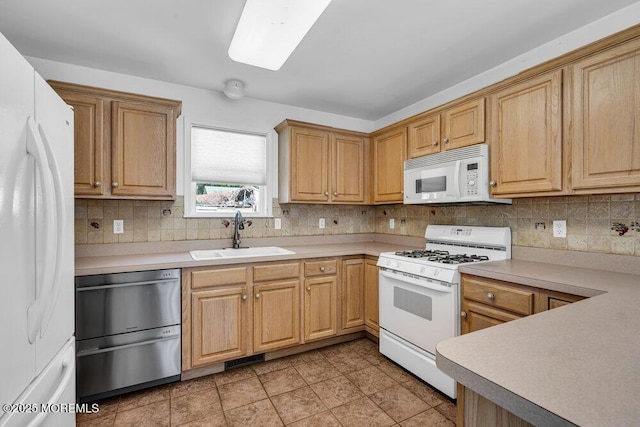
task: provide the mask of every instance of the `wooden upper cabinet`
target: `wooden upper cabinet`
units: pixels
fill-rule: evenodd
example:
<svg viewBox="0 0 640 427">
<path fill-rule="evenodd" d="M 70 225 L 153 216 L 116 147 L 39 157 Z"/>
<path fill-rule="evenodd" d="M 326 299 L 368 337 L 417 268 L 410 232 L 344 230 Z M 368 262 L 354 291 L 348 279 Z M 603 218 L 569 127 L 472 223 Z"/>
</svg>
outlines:
<svg viewBox="0 0 640 427">
<path fill-rule="evenodd" d="M 70 93 L 64 93 L 64 99 L 67 104 L 73 107 L 74 111 L 74 186 L 76 195 L 90 195 L 101 196 L 104 192 L 104 102 L 100 97 Z"/>
<path fill-rule="evenodd" d="M 305 123 L 286 120 L 275 128 L 279 135 L 279 198 L 281 203 L 297 202 L 308 203 L 339 203 L 364 204 L 368 202 L 368 194 L 367 190 L 368 176 L 367 160 L 368 156 L 368 135 Z"/>
<path fill-rule="evenodd" d="M 536 194 L 560 194 L 563 189 L 562 170 L 563 159 L 562 140 L 562 70 L 557 70 L 500 90 L 490 97 L 491 109 L 491 137 L 490 144 L 492 195 L 517 196 Z"/>
<path fill-rule="evenodd" d="M 596 54 L 576 63 L 571 67 L 572 73 L 572 187 L 576 190 L 586 190 L 590 193 L 617 189 L 621 191 L 626 187 L 630 190 L 637 191 L 640 184 L 640 39 Z"/>
<path fill-rule="evenodd" d="M 137 196 L 144 195 L 165 198 L 175 197 L 176 175 L 175 160 L 176 156 L 175 135 L 175 126 L 176 118 L 173 109 L 162 106 L 116 101 L 112 101 L 112 178 L 111 191 L 114 196 Z"/>
<path fill-rule="evenodd" d="M 369 169 L 365 167 L 366 139 L 361 137 L 355 137 L 347 135 L 335 134 L 331 136 L 331 198 L 332 202 L 365 203 L 366 191 L 366 174 Z"/>
<path fill-rule="evenodd" d="M 440 129 L 441 114 L 432 114 L 413 122 L 408 125 L 408 152 L 409 158 L 414 158 L 426 155 L 440 152 L 441 148 Z"/>
<path fill-rule="evenodd" d="M 408 149 L 409 159 L 448 150 L 485 142 L 485 98 L 484 97 L 447 109 L 441 112 L 427 115 L 408 124 Z"/>
<path fill-rule="evenodd" d="M 75 197 L 125 199 L 171 200 L 176 197 L 176 120 L 181 111 L 181 102 L 177 101 L 60 82 L 48 81 L 55 91 L 70 105 L 74 107 L 75 133 L 74 139 L 75 159 Z"/>
<path fill-rule="evenodd" d="M 403 199 L 404 162 L 407 158 L 407 127 L 399 127 L 383 133 L 374 135 L 372 138 L 373 162 L 372 166 L 373 172 L 373 188 L 372 192 L 373 202 L 377 204 L 382 203 L 401 203 Z"/>
</svg>

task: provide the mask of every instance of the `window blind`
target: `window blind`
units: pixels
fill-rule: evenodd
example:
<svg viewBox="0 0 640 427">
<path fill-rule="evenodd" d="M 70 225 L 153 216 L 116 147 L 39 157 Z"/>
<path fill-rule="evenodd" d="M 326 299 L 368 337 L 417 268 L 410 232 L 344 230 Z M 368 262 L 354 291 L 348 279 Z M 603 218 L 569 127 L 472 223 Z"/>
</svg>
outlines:
<svg viewBox="0 0 640 427">
<path fill-rule="evenodd" d="M 262 135 L 248 134 L 194 126 L 191 130 L 191 171 L 192 181 L 201 182 L 266 185 L 266 137 Z"/>
</svg>

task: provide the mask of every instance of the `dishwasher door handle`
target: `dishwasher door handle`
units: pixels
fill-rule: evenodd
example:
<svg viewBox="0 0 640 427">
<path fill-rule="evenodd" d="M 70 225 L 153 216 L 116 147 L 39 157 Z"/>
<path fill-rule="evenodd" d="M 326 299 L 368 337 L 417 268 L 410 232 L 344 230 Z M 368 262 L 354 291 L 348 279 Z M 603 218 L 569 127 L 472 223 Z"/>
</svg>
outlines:
<svg viewBox="0 0 640 427">
<path fill-rule="evenodd" d="M 87 350 L 82 350 L 77 353 L 76 356 L 79 357 L 89 356 L 97 354 L 116 351 L 124 349 L 144 346 L 149 345 L 180 338 L 180 334 L 176 334 L 174 335 L 143 341 L 127 344 L 97 349 Z"/>
<path fill-rule="evenodd" d="M 116 284 L 107 284 L 103 285 L 91 286 L 77 287 L 76 290 L 77 292 L 84 291 L 88 291 L 108 289 L 127 287 L 146 285 L 153 284 L 158 284 L 174 282 L 179 282 L 180 279 L 176 278 L 172 278 L 170 279 L 161 279 L 145 281 L 133 282 L 124 283 Z"/>
</svg>

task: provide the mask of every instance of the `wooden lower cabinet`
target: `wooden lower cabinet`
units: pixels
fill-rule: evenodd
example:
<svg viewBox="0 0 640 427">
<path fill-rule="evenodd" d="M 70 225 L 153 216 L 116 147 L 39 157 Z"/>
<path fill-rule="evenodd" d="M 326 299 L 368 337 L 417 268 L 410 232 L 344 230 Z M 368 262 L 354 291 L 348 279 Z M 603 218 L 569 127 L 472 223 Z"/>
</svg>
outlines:
<svg viewBox="0 0 640 427">
<path fill-rule="evenodd" d="M 336 335 L 337 331 L 337 318 L 336 314 L 337 302 L 337 276 L 318 277 L 305 280 L 304 301 L 304 342 L 324 338 Z"/>
<path fill-rule="evenodd" d="M 355 328 L 361 328 L 364 324 L 364 290 L 365 264 L 363 258 L 347 259 L 342 261 L 342 274 L 340 300 L 341 304 L 341 330 L 347 330 Z"/>
<path fill-rule="evenodd" d="M 364 319 L 366 331 L 376 336 L 379 336 L 379 269 L 376 264 L 378 258 L 368 257 L 365 260 L 364 294 L 364 309 L 365 317 Z"/>
<path fill-rule="evenodd" d="M 256 353 L 267 351 L 300 343 L 300 280 L 288 280 L 254 285 L 254 344 L 253 348 Z"/>
<path fill-rule="evenodd" d="M 194 367 L 229 359 L 242 357 L 247 354 L 247 333 L 246 329 L 249 323 L 249 315 L 246 286 L 239 287 L 233 286 L 193 292 L 191 297 L 193 337 L 192 363 Z"/>
<path fill-rule="evenodd" d="M 461 334 L 469 333 L 558 307 L 584 299 L 585 297 L 536 288 L 462 273 L 461 282 L 461 318 Z M 530 426 L 530 424 L 473 391 L 458 383 L 457 414 L 457 426 Z"/>
</svg>

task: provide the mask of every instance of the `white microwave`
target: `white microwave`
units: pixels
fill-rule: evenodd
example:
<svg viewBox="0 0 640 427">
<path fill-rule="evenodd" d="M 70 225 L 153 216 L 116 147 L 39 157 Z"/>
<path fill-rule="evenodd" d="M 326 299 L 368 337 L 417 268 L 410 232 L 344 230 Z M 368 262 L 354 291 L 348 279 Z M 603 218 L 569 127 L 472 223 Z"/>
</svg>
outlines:
<svg viewBox="0 0 640 427">
<path fill-rule="evenodd" d="M 487 143 L 470 146 L 412 159 L 404 162 L 404 204 L 467 203 L 511 203 L 511 199 L 499 199 L 491 198 L 489 187 L 489 160 Z"/>
</svg>

